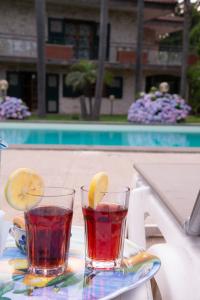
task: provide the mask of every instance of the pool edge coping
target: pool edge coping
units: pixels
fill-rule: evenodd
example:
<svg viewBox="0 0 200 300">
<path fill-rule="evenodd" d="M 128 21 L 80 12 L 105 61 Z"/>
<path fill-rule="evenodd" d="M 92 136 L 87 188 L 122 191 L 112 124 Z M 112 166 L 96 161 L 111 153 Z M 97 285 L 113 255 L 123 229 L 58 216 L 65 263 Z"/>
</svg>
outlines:
<svg viewBox="0 0 200 300">
<path fill-rule="evenodd" d="M 142 147 L 120 146 L 83 146 L 79 145 L 77 146 L 71 145 L 73 146 L 67 145 L 44 145 L 16 144 L 12 144 L 5 150 L 29 150 L 33 151 L 37 150 L 48 151 L 90 151 L 111 152 L 141 152 L 146 153 L 144 152 L 151 153 L 191 153 L 196 154 L 200 153 L 200 147 L 189 148 L 189 147 Z"/>
<path fill-rule="evenodd" d="M 200 133 L 200 126 L 198 125 L 193 126 L 176 124 L 177 125 L 167 124 L 169 125 L 159 124 L 150 125 L 144 124 L 105 124 L 107 123 L 101 124 L 93 124 L 89 123 L 83 124 L 74 123 L 74 124 L 50 123 L 41 123 L 35 122 L 29 123 L 5 122 L 0 122 L 0 128 L 4 129 L 10 129 L 43 130 L 53 130 L 57 131 L 62 130 L 81 131 L 79 132 L 88 131 L 98 131 L 96 132 L 102 131 L 104 132 L 110 130 L 116 132 L 123 130 L 124 132 L 128 132 L 132 133 L 144 131 L 146 133 L 156 132 L 184 133 Z M 24 124 L 26 126 L 24 129 Z"/>
</svg>

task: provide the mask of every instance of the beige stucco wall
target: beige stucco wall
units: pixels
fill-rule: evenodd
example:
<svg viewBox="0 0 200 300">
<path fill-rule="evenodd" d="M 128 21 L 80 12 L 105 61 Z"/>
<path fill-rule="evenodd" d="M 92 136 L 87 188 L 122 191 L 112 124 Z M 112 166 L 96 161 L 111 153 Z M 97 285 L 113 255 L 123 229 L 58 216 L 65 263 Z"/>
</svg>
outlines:
<svg viewBox="0 0 200 300">
<path fill-rule="evenodd" d="M 0 33 L 12 35 L 18 34 L 16 35 L 24 35 L 35 36 L 35 24 L 34 7 L 33 3 L 21 0 L 20 1 L 12 0 L 8 0 L 4 1 L 0 1 Z"/>
</svg>

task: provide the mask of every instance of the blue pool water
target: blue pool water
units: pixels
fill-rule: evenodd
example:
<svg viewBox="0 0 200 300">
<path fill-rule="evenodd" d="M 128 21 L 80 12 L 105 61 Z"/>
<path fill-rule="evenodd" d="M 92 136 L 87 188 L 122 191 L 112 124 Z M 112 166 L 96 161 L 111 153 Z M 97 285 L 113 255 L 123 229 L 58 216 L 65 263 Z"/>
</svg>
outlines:
<svg viewBox="0 0 200 300">
<path fill-rule="evenodd" d="M 125 125 L 101 125 L 89 124 L 91 125 L 83 124 L 78 125 L 70 124 L 62 124 L 24 123 L 2 122 L 0 125 L 0 137 L 5 140 L 9 144 L 19 144 L 64 145 L 77 145 L 100 146 L 135 146 L 158 147 L 200 147 L 200 126 L 147 126 Z"/>
</svg>

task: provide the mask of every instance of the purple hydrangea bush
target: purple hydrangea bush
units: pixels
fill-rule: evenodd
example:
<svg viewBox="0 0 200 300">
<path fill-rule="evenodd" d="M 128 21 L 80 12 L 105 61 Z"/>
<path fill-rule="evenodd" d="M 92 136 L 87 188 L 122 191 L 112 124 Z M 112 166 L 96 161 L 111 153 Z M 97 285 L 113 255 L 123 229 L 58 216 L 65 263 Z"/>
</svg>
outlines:
<svg viewBox="0 0 200 300">
<path fill-rule="evenodd" d="M 175 94 L 164 93 L 157 91 L 153 93 L 145 93 L 141 94 L 140 98 L 135 101 L 130 107 L 128 111 L 128 121 L 137 123 L 150 124 L 173 124 L 184 120 L 190 112 L 191 108 L 180 96 Z"/>
<path fill-rule="evenodd" d="M 20 119 L 20 120 L 30 116 L 31 114 L 28 108 L 24 102 L 20 99 L 19 98 L 6 96 L 5 99 L 0 102 L 0 119 Z"/>
</svg>

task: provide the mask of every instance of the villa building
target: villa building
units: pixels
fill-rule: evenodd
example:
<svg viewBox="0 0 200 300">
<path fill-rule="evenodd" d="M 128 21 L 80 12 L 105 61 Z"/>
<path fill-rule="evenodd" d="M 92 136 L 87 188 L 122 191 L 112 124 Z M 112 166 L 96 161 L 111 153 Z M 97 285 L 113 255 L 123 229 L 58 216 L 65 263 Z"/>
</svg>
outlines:
<svg viewBox="0 0 200 300">
<path fill-rule="evenodd" d="M 46 100 L 48 113 L 76 113 L 80 111 L 79 102 L 77 96 L 70 87 L 66 86 L 65 78 L 69 71 L 71 65 L 81 59 L 88 59 L 96 61 L 98 56 L 100 0 L 46 0 Z M 37 108 L 36 67 L 36 28 L 34 0 L 8 0 L 0 2 L 0 79 L 7 78 L 9 82 L 8 95 L 21 97 L 34 112 Z M 137 1 L 129 0 L 110 0 L 109 11 L 109 18 L 107 42 L 107 55 L 106 68 L 111 71 L 114 77 L 113 86 L 104 88 L 104 96 L 101 113 L 108 114 L 110 105 L 108 98 L 112 94 L 117 99 L 114 106 L 114 113 L 125 114 L 133 100 L 134 90 L 136 35 Z M 175 31 L 182 30 L 183 22 L 181 18 L 172 16 L 177 0 L 145 0 L 144 25 L 143 70 L 143 90 L 147 90 L 161 81 L 169 81 L 172 91 L 179 92 L 180 71 L 181 63 L 181 49 L 164 49 L 159 47 L 159 39 L 161 35 Z"/>
</svg>

